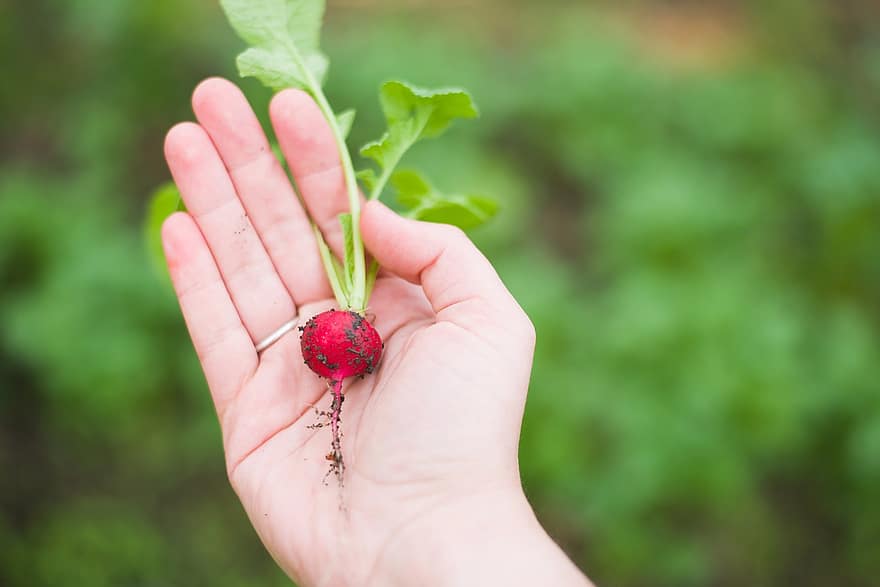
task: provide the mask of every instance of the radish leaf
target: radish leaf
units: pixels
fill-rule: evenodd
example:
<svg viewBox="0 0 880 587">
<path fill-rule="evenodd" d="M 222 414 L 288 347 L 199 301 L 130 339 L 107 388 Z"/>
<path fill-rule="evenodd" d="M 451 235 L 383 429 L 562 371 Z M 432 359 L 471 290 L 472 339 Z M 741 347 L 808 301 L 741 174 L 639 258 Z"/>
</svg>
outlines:
<svg viewBox="0 0 880 587">
<path fill-rule="evenodd" d="M 392 175 L 391 183 L 397 193 L 398 202 L 407 209 L 415 208 L 427 197 L 435 190 L 425 177 L 415 170 L 399 170 Z"/>
<path fill-rule="evenodd" d="M 343 275 L 346 287 L 350 292 L 353 286 L 355 267 L 355 253 L 353 236 L 352 215 L 349 213 L 343 213 L 338 216 L 342 231 L 344 246 L 344 270 Z"/>
<path fill-rule="evenodd" d="M 339 130 L 343 138 L 347 138 L 350 133 L 355 118 L 356 112 L 353 108 L 339 113 L 336 117 Z"/>
<path fill-rule="evenodd" d="M 374 188 L 378 179 L 374 169 L 370 168 L 365 168 L 367 169 L 360 170 L 356 172 L 356 176 L 361 182 L 366 189 L 371 192 Z"/>
<path fill-rule="evenodd" d="M 476 228 L 491 219 L 498 211 L 499 205 L 492 199 L 476 195 L 443 194 L 435 188 L 420 174 L 413 170 L 399 170 L 392 175 L 391 183 L 397 193 L 399 203 L 407 210 L 405 215 L 415 219 L 455 225 L 463 229 Z"/>
<path fill-rule="evenodd" d="M 325 5 L 324 0 L 221 0 L 221 4 L 231 25 L 242 39 L 252 46 L 237 57 L 237 64 L 242 77 L 254 77 L 276 91 L 288 87 L 302 88 L 314 94 L 319 91 L 329 65 L 328 58 L 319 50 L 320 34 Z"/>
<path fill-rule="evenodd" d="M 437 136 L 447 129 L 455 118 L 476 118 L 479 114 L 471 96 L 467 91 L 457 88 L 423 89 L 400 81 L 390 81 L 383 84 L 380 94 L 382 108 L 390 127 L 398 123 L 427 116 L 424 128 L 418 138 Z"/>
<path fill-rule="evenodd" d="M 430 138 L 442 134 L 456 118 L 474 118 L 478 116 L 478 111 L 469 93 L 462 89 L 446 88 L 432 90 L 416 87 L 400 81 L 390 81 L 383 84 L 380 93 L 380 101 L 389 128 L 383 137 L 364 146 L 360 155 L 374 159 L 383 171 L 371 190 L 370 199 L 378 199 L 391 174 L 409 148 L 422 138 Z"/>
<path fill-rule="evenodd" d="M 301 67 L 283 50 L 270 52 L 262 49 L 248 49 L 239 55 L 236 61 L 240 75 L 244 77 L 254 77 L 266 86 L 276 91 L 290 87 L 297 87 L 311 91 L 312 85 L 306 78 Z M 326 63 L 319 60 L 312 63 L 314 81 L 320 85 L 326 72 Z"/>
<path fill-rule="evenodd" d="M 347 307 L 350 291 L 345 284 L 344 273 L 344 269 L 338 260 L 329 249 L 320 230 L 313 224 L 313 230 L 318 246 L 320 257 L 333 292 L 334 296 L 341 307 Z"/>
<path fill-rule="evenodd" d="M 150 198 L 147 217 L 144 229 L 150 258 L 157 272 L 167 275 L 167 271 L 161 239 L 161 229 L 165 219 L 175 212 L 185 210 L 179 191 L 173 182 L 168 182 L 156 189 Z"/>
<path fill-rule="evenodd" d="M 340 216 L 345 249 L 342 262 L 334 256 L 313 224 L 323 264 L 340 307 L 364 312 L 379 267 L 374 261 L 367 272 L 364 247 L 360 232 L 361 196 L 358 181 L 368 190 L 371 199 L 378 198 L 407 150 L 420 139 L 438 136 L 457 118 L 475 118 L 479 114 L 470 95 L 462 89 L 448 88 L 428 90 L 397 81 L 386 82 L 380 90 L 380 101 L 387 123 L 387 131 L 382 138 L 364 147 L 361 153 L 377 162 L 380 170 L 368 169 L 356 174 L 346 142 L 355 116 L 353 109 L 335 114 L 321 87 L 330 63 L 320 49 L 320 35 L 326 0 L 220 0 L 229 22 L 248 47 L 237 59 L 240 74 L 245 77 L 254 77 L 273 90 L 295 87 L 309 92 L 328 123 L 338 150 L 349 204 L 349 213 Z M 430 186 L 426 188 L 400 190 L 402 198 L 410 203 L 410 213 L 415 217 L 455 223 L 464 226 L 474 226 L 494 214 L 496 207 L 486 199 L 473 196 L 444 196 Z"/>
<path fill-rule="evenodd" d="M 353 249 L 353 273 L 352 282 L 345 299 L 337 295 L 337 301 L 342 305 L 362 310 L 365 304 L 366 274 L 363 243 L 359 233 L 360 196 L 350 154 L 344 140 L 353 120 L 353 113 L 345 113 L 337 117 L 322 90 L 321 86 L 329 65 L 328 59 L 320 50 L 320 33 L 325 5 L 324 0 L 221 0 L 221 4 L 232 27 L 250 47 L 238 56 L 237 64 L 241 75 L 254 77 L 274 90 L 292 87 L 301 88 L 310 93 L 330 126 L 339 154 L 344 175 L 351 216 L 351 238 Z M 328 276 L 334 269 L 325 261 Z"/>
</svg>

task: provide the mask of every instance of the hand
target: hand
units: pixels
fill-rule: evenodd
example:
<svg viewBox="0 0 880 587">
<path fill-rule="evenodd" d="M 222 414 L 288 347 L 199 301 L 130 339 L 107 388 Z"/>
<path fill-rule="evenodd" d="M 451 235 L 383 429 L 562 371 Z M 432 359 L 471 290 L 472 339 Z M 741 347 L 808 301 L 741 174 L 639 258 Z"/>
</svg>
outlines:
<svg viewBox="0 0 880 587">
<path fill-rule="evenodd" d="M 332 477 L 324 484 L 331 439 L 329 429 L 309 427 L 319 419 L 315 408 L 330 408 L 329 387 L 303 364 L 298 333 L 289 333 L 259 356 L 254 345 L 298 313 L 302 320 L 335 306 L 308 217 L 314 221 L 333 250 L 341 253 L 341 236 L 336 217 L 348 208 L 343 175 L 332 134 L 309 95 L 292 89 L 277 94 L 269 108 L 272 122 L 302 200 L 302 206 L 242 93 L 228 81 L 210 78 L 196 89 L 192 101 L 199 124 L 183 123 L 172 128 L 166 139 L 166 158 L 189 212 L 170 216 L 163 229 L 165 251 L 176 292 L 219 415 L 230 481 L 261 539 L 282 568 L 301 585 L 515 584 L 586 581 L 539 527 L 522 493 L 517 463 L 518 440 L 535 339 L 532 326 L 487 261 L 457 228 L 405 220 L 376 202 L 365 205 L 361 222 L 364 243 L 383 268 L 368 309 L 386 346 L 379 370 L 362 380 L 346 380 L 342 419 L 345 478 L 341 488 Z"/>
</svg>

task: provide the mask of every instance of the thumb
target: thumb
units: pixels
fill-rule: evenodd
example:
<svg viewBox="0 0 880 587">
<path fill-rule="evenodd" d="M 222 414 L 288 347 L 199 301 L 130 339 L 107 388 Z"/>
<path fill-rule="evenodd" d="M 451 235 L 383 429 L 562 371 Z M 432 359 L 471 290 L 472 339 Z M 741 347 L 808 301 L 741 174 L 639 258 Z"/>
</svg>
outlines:
<svg viewBox="0 0 880 587">
<path fill-rule="evenodd" d="M 410 282 L 421 285 L 438 318 L 465 324 L 468 318 L 478 314 L 510 317 L 510 312 L 523 313 L 487 259 L 459 228 L 450 225 L 422 222 L 403 218 L 378 201 L 371 201 L 364 206 L 361 218 L 361 232 L 366 247 L 383 268 Z"/>
</svg>

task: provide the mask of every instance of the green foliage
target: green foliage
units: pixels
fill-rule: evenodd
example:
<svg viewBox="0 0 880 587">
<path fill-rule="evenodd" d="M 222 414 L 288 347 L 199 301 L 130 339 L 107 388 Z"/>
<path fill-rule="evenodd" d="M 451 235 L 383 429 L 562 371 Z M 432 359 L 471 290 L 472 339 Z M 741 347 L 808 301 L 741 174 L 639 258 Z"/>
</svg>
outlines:
<svg viewBox="0 0 880 587">
<path fill-rule="evenodd" d="M 466 229 L 475 228 L 485 223 L 497 213 L 499 206 L 495 200 L 475 195 L 446 195 L 439 192 L 419 172 L 412 170 L 398 170 L 391 177 L 391 183 L 397 193 L 397 200 L 404 209 L 407 216 L 420 220 L 450 224 Z"/>
<path fill-rule="evenodd" d="M 180 211 L 185 211 L 185 206 L 182 201 L 179 191 L 173 182 L 169 182 L 159 187 L 150 198 L 147 213 L 145 229 L 145 235 L 151 259 L 157 272 L 165 274 L 167 271 L 161 239 L 161 227 L 165 219 L 175 212 Z"/>
<path fill-rule="evenodd" d="M 292 87 L 302 88 L 313 93 L 319 91 L 329 65 L 329 60 L 320 50 L 320 34 L 325 6 L 324 0 L 222 0 L 221 4 L 230 23 L 242 39 L 251 46 L 236 59 L 240 74 L 244 77 L 255 77 L 265 85 L 276 90 Z"/>
<path fill-rule="evenodd" d="M 32 583 L 47 585 L 66 584 L 91 585 L 97 587 L 114 587 L 121 584 L 148 585 L 156 582 L 161 577 L 162 569 L 168 565 L 167 553 L 156 527 L 142 516 L 112 503 L 85 503 L 67 504 L 66 508 L 47 512 L 46 519 L 36 524 L 21 546 L 23 550 L 13 564 L 12 576 L 23 584 Z"/>
<path fill-rule="evenodd" d="M 356 111 L 352 109 L 349 109 L 337 115 L 337 123 L 341 134 L 343 138 L 347 138 L 351 131 L 356 115 Z"/>
<path fill-rule="evenodd" d="M 312 95 L 328 123 L 337 143 L 349 201 L 349 212 L 339 217 L 345 242 L 345 251 L 340 280 L 339 262 L 329 251 L 316 231 L 325 271 L 340 308 L 365 312 L 378 270 L 376 262 L 366 271 L 364 246 L 359 232 L 360 200 L 355 171 L 345 142 L 354 121 L 355 110 L 348 110 L 338 115 L 334 113 L 321 87 L 330 61 L 318 49 L 325 6 L 323 0 L 261 0 L 254 2 L 223 0 L 222 4 L 228 20 L 240 37 L 250 45 L 237 59 L 241 77 L 255 77 L 271 89 L 302 88 Z M 370 199 L 377 199 L 393 171 L 406 151 L 419 139 L 437 136 L 447 129 L 454 118 L 472 118 L 478 115 L 469 93 L 455 89 L 428 90 L 391 80 L 382 86 L 380 97 L 389 128 L 383 138 L 364 147 L 360 153 L 376 160 L 382 169 L 382 175 L 359 173 L 371 190 Z M 444 211 L 431 217 L 455 220 L 463 215 Z M 472 227 L 481 223 L 485 216 L 471 214 L 468 218 Z M 461 198 L 444 206 L 452 210 L 459 210 L 464 206 Z"/>
<path fill-rule="evenodd" d="M 343 280 L 347 299 L 353 289 L 354 285 L 354 268 L 355 264 L 353 258 L 355 254 L 354 233 L 352 222 L 352 217 L 350 213 L 343 213 L 338 216 L 343 237 L 344 247 L 344 260 L 343 265 L 344 269 Z"/>
<path fill-rule="evenodd" d="M 379 95 L 388 129 L 380 139 L 369 143 L 361 148 L 361 155 L 372 159 L 378 163 L 381 173 L 375 181 L 368 175 L 370 199 L 379 198 L 386 183 L 406 152 L 420 139 L 440 136 L 456 118 L 474 118 L 478 116 L 478 111 L 470 95 L 465 90 L 449 88 L 428 90 L 397 81 L 390 81 L 383 84 Z"/>
<path fill-rule="evenodd" d="M 551 533 L 599 584 L 679 586 L 721 584 L 867 587 L 880 572 L 875 546 L 880 542 L 880 307 L 880 125 L 875 112 L 877 42 L 849 43 L 836 58 L 826 40 L 821 62 L 805 39 L 833 39 L 828 18 L 800 20 L 792 42 L 781 24 L 768 46 L 749 37 L 746 55 L 697 70 L 679 69 L 636 43 L 610 33 L 591 15 L 559 8 L 565 22 L 553 24 L 548 10 L 505 23 L 504 36 L 468 35 L 465 25 L 424 28 L 358 14 L 356 26 L 339 16 L 324 44 L 336 63 L 348 63 L 328 80 L 328 96 L 359 109 L 352 144 L 380 135 L 386 124 L 374 107 L 373 82 L 399 73 L 427 84 L 455 77 L 491 106 L 473 131 L 419 144 L 407 159 L 446 186 L 448 178 L 503 197 L 504 213 L 474 235 L 536 324 L 539 339 L 519 458 L 529 497 Z M 67 4 L 55 20 L 35 18 L 48 5 L 39 0 L 15 6 L 2 27 L 14 58 L 0 104 L 15 106 L 0 146 L 6 158 L 0 169 L 0 469 L 9 472 L 0 483 L 0 584 L 15 587 L 37 583 L 287 585 L 254 534 L 226 481 L 215 415 L 173 296 L 151 270 L 138 228 L 148 193 L 168 176 L 161 159 L 163 133 L 187 115 L 185 97 L 206 71 L 226 72 L 234 48 L 214 6 L 162 1 L 118 9 L 111 3 Z M 404 204 L 414 203 L 425 184 L 403 174 Z M 244 83 L 261 113 L 268 95 Z"/>
</svg>

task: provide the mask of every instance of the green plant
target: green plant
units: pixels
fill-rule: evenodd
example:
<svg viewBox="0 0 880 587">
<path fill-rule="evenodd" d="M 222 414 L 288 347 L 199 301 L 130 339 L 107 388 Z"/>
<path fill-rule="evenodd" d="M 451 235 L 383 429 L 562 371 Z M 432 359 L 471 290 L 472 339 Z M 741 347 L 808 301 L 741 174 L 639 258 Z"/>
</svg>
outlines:
<svg viewBox="0 0 880 587">
<path fill-rule="evenodd" d="M 346 181 L 350 210 L 338 217 L 344 238 L 344 257 L 341 261 L 332 254 L 318 229 L 314 229 L 326 273 L 340 308 L 364 313 L 379 268 L 376 262 L 367 267 L 359 226 L 361 199 L 358 179 L 371 200 L 380 199 L 389 183 L 396 189 L 399 203 L 410 217 L 454 224 L 466 229 L 478 226 L 496 214 L 497 206 L 493 200 L 472 194 L 442 194 L 418 171 L 396 169 L 404 156 L 418 141 L 442 135 L 455 120 L 478 117 L 478 110 L 469 93 L 459 88 L 424 89 L 401 81 L 387 81 L 381 87 L 380 100 L 387 127 L 382 137 L 363 146 L 359 154 L 376 162 L 378 170 L 368 167 L 356 172 L 346 142 L 355 118 L 354 109 L 335 113 L 322 89 L 330 61 L 320 49 L 320 34 L 325 6 L 324 0 L 222 0 L 221 4 L 232 27 L 250 47 L 237 57 L 240 76 L 255 78 L 273 91 L 298 87 L 312 96 L 329 124 L 336 142 Z M 180 206 L 167 185 L 155 193 L 146 230 L 154 252 L 158 253 L 158 231 L 164 218 Z"/>
<path fill-rule="evenodd" d="M 236 58 L 241 77 L 253 77 L 275 92 L 288 88 L 303 89 L 313 98 L 332 132 L 342 167 L 350 210 L 337 216 L 343 237 L 343 260 L 336 258 L 315 223 L 311 223 L 324 269 L 338 305 L 344 312 L 328 311 L 310 320 L 302 337 L 303 353 L 307 365 L 318 375 L 330 381 L 334 399 L 329 414 L 333 437 L 332 470 L 342 484 L 343 458 L 340 449 L 339 421 L 343 397 L 342 379 L 372 372 L 384 348 L 378 333 L 363 317 L 380 267 L 374 260 L 368 268 L 360 231 L 361 197 L 359 178 L 371 200 L 379 199 L 390 181 L 411 218 L 439 220 L 469 228 L 482 223 L 495 213 L 495 203 L 483 197 L 456 195 L 448 197 L 436 190 L 417 170 L 397 171 L 403 157 L 418 141 L 442 135 L 456 119 L 477 118 L 478 111 L 469 93 L 459 88 L 424 89 L 401 81 L 386 81 L 380 89 L 380 100 L 387 127 L 383 135 L 360 149 L 361 155 L 374 161 L 379 169 L 369 168 L 356 172 L 345 140 L 354 122 L 355 110 L 335 113 L 322 89 L 330 60 L 321 52 L 319 40 L 325 6 L 324 0 L 221 0 L 221 4 L 232 27 L 250 47 Z M 155 258 L 161 251 L 159 228 L 168 214 L 181 208 L 181 200 L 173 186 L 164 186 L 154 194 L 147 221 L 147 240 Z"/>
</svg>

